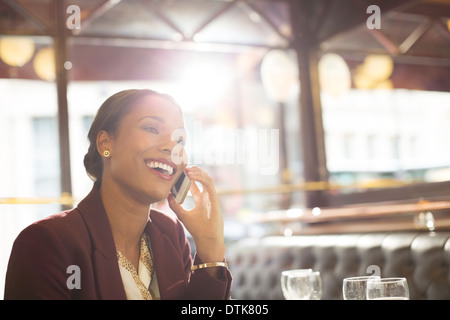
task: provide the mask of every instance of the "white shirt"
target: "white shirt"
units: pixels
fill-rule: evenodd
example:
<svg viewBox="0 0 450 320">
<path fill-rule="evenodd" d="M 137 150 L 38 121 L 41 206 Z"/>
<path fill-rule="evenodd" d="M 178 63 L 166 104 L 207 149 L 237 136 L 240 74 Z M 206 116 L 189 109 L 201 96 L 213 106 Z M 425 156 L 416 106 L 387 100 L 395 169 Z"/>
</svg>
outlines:
<svg viewBox="0 0 450 320">
<path fill-rule="evenodd" d="M 117 251 L 117 255 L 120 272 L 126 295 L 128 300 L 148 300 L 159 299 L 159 291 L 153 266 L 151 254 L 149 248 L 149 241 L 148 236 L 144 233 L 141 239 L 140 248 L 139 265 L 137 270 L 131 262 L 119 251 Z"/>
</svg>

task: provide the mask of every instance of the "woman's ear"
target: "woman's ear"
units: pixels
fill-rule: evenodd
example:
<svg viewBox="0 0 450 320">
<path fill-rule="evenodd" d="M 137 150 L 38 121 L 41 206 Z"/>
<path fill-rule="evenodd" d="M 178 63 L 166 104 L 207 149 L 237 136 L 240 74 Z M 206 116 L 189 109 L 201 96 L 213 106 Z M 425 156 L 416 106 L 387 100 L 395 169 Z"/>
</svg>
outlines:
<svg viewBox="0 0 450 320">
<path fill-rule="evenodd" d="M 111 155 L 112 139 L 108 132 L 104 131 L 106 130 L 101 130 L 98 135 L 97 138 L 97 150 L 101 157 L 104 157 L 109 158 Z"/>
</svg>

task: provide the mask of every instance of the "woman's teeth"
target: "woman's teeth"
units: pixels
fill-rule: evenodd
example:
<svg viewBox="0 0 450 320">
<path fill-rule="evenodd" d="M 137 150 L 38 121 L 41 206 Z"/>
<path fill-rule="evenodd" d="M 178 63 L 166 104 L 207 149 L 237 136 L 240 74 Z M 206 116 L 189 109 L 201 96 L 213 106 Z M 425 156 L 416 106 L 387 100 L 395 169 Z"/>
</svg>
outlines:
<svg viewBox="0 0 450 320">
<path fill-rule="evenodd" d="M 174 168 L 166 164 L 156 161 L 149 161 L 151 162 L 146 162 L 147 166 L 169 176 L 173 174 Z"/>
</svg>

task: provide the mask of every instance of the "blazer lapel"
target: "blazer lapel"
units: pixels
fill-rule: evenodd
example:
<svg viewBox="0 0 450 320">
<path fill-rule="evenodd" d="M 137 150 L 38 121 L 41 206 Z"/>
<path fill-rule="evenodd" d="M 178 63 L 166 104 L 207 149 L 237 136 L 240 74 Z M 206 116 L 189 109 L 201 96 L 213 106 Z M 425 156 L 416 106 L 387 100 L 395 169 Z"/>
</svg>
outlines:
<svg viewBox="0 0 450 320">
<path fill-rule="evenodd" d="M 95 276 L 97 282 L 96 284 L 99 296 L 99 299 L 106 300 L 127 300 L 123 285 L 119 270 L 117 264 L 117 259 L 115 255 L 114 258 L 106 257 L 98 251 L 93 253 L 93 264 Z"/>
<path fill-rule="evenodd" d="M 146 231 L 150 239 L 150 243 L 153 259 L 153 263 L 157 278 L 160 294 L 160 299 L 185 299 L 187 296 L 187 287 L 183 267 L 183 259 L 179 249 L 175 248 L 172 240 L 167 235 L 162 233 L 157 225 L 150 219 L 147 225 Z"/>
<path fill-rule="evenodd" d="M 105 211 L 101 198 L 96 185 L 94 185 L 93 189 L 87 197 L 80 202 L 78 208 L 84 220 L 91 237 L 92 243 L 92 252 L 94 276 L 96 280 L 96 288 L 99 298 L 107 300 L 126 299 L 126 296 L 123 285 L 117 260 L 116 250 L 112 233 L 108 218 Z"/>
</svg>

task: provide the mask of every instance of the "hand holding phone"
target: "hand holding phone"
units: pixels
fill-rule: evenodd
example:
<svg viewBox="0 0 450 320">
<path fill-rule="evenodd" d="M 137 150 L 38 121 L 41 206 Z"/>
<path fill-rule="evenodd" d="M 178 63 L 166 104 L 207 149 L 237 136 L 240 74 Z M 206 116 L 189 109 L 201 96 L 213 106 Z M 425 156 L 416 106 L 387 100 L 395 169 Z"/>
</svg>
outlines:
<svg viewBox="0 0 450 320">
<path fill-rule="evenodd" d="M 171 187 L 171 192 L 175 199 L 177 203 L 182 204 L 184 201 L 186 197 L 192 183 L 192 182 L 183 171 L 181 175 L 179 178 L 172 188 Z"/>
<path fill-rule="evenodd" d="M 174 190 L 178 190 L 177 197 L 182 192 L 187 190 L 188 185 L 194 202 L 194 207 L 187 210 L 180 205 L 175 199 L 175 195 L 169 196 L 168 201 L 169 206 L 186 228 L 194 240 L 197 252 L 202 261 L 223 261 L 225 254 L 223 218 L 219 196 L 217 195 L 214 183 L 211 177 L 197 166 L 193 166 L 185 169 L 185 173 L 190 177 L 188 181 L 183 175 L 174 186 Z M 213 276 L 216 276 L 217 268 L 210 268 Z"/>
</svg>

